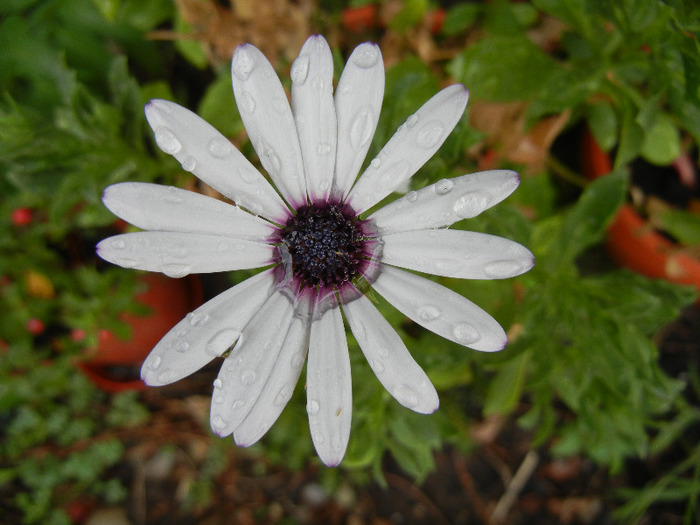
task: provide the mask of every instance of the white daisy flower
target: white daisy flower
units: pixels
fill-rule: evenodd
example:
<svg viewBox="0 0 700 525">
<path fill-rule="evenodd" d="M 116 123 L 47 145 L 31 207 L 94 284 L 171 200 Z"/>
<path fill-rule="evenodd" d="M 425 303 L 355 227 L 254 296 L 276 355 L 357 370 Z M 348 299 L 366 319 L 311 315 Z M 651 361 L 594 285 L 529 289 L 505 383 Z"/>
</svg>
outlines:
<svg viewBox="0 0 700 525">
<path fill-rule="evenodd" d="M 103 201 L 114 214 L 145 231 L 113 236 L 97 244 L 100 257 L 123 267 L 162 272 L 170 276 L 258 268 L 266 269 L 226 291 L 189 314 L 158 343 L 142 366 L 142 380 L 153 386 L 169 384 L 193 373 L 216 357 L 225 356 L 213 390 L 210 419 L 213 431 L 220 436 L 232 435 L 239 446 L 255 444 L 274 423 L 291 396 L 306 360 L 307 416 L 316 453 L 326 465 L 337 466 L 344 456 L 350 434 L 352 405 L 350 365 L 343 314 L 377 378 L 401 405 L 424 414 L 438 409 L 438 395 L 426 374 L 410 355 L 404 343 L 365 294 L 370 287 L 416 323 L 456 343 L 485 352 L 502 350 L 507 341 L 505 332 L 491 316 L 459 294 L 403 268 L 452 278 L 497 279 L 517 276 L 533 267 L 533 254 L 519 244 L 493 235 L 446 229 L 454 222 L 475 216 L 509 196 L 519 184 L 516 172 L 499 170 L 446 179 L 402 197 L 365 218 L 361 216 L 407 181 L 437 150 L 461 118 L 469 95 L 461 84 L 445 88 L 412 114 L 357 179 L 376 127 L 384 92 L 384 66 L 379 46 L 367 42 L 354 49 L 333 93 L 333 63 L 331 51 L 323 36 L 311 36 L 292 65 L 291 107 L 273 67 L 258 49 L 249 44 L 238 47 L 231 60 L 234 95 L 251 142 L 275 187 L 223 136 L 193 112 L 166 100 L 153 100 L 144 109 L 158 146 L 200 179 L 233 201 L 233 205 L 178 188 L 135 182 L 116 184 L 105 189 Z"/>
</svg>

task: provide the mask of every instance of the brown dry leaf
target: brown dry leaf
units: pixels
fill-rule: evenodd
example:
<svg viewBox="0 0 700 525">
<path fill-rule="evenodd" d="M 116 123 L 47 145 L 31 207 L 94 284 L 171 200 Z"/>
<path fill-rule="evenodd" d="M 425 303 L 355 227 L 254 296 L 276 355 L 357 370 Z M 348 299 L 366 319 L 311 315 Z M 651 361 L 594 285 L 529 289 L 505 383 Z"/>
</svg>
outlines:
<svg viewBox="0 0 700 525">
<path fill-rule="evenodd" d="M 548 510 L 559 518 L 559 523 L 566 524 L 574 522 L 579 523 L 593 523 L 600 512 L 602 508 L 602 503 L 598 498 L 584 497 L 572 497 L 574 498 L 556 499 L 550 499 L 547 503 Z"/>
<path fill-rule="evenodd" d="M 535 173 L 544 170 L 551 145 L 567 123 L 570 114 L 568 111 L 542 119 L 529 129 L 526 129 L 526 112 L 528 106 L 526 102 L 516 102 L 498 103 L 478 100 L 471 102 L 470 119 L 473 126 L 487 136 L 485 147 L 489 149 L 496 149 L 502 158 L 511 162 L 525 165 L 528 172 Z"/>
<path fill-rule="evenodd" d="M 258 47 L 274 65 L 282 58 L 289 62 L 295 58 L 304 42 L 311 32 L 311 16 L 314 6 L 312 0 L 300 0 L 296 2 L 285 0 L 272 0 L 261 2 L 254 0 L 230 0 L 230 6 L 223 6 L 213 0 L 176 0 L 177 7 L 183 20 L 193 27 L 192 34 L 186 36 L 178 35 L 172 37 L 196 39 L 202 43 L 209 61 L 213 65 L 222 65 L 228 63 L 236 47 L 244 43 L 251 43 Z"/>
</svg>

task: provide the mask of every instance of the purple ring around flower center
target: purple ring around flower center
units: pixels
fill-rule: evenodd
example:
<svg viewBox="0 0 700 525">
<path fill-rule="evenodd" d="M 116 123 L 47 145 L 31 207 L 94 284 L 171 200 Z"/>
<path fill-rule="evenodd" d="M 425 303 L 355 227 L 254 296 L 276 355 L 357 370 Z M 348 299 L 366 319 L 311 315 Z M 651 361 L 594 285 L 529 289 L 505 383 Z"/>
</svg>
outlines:
<svg viewBox="0 0 700 525">
<path fill-rule="evenodd" d="M 341 303 L 347 303 L 364 294 L 379 275 L 382 243 L 371 220 L 361 220 L 347 203 L 329 201 L 299 207 L 273 235 L 268 241 L 275 246 L 275 270 L 276 286 L 296 302 L 300 303 L 307 297 L 316 316 Z"/>
</svg>

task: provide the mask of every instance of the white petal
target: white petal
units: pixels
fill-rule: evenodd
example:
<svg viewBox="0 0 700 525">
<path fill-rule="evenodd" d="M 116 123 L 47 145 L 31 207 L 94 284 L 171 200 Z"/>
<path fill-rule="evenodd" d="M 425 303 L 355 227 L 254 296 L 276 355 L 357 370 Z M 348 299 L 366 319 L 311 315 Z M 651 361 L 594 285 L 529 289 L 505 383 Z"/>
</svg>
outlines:
<svg viewBox="0 0 700 525">
<path fill-rule="evenodd" d="M 313 321 L 311 327 L 307 373 L 307 410 L 312 441 L 321 460 L 328 466 L 336 466 L 342 461 L 347 447 L 351 427 L 352 393 L 350 364 L 346 337 L 340 310 L 332 307 L 319 319 Z"/>
<path fill-rule="evenodd" d="M 215 297 L 189 314 L 169 331 L 152 350 L 142 366 L 141 377 L 149 386 L 162 386 L 179 380 L 195 372 L 212 360 L 222 354 L 236 342 L 243 328 L 268 297 L 273 278 L 271 271 L 265 271 L 242 282 Z"/>
<path fill-rule="evenodd" d="M 418 271 L 447 277 L 475 279 L 501 279 L 515 277 L 531 269 L 534 264 L 534 257 L 530 251 L 521 245 L 505 238 L 481 233 L 457 230 L 418 230 L 420 231 L 400 232 L 383 236 L 382 262 Z"/>
<path fill-rule="evenodd" d="M 174 187 L 140 182 L 125 182 L 112 185 L 105 189 L 102 199 L 106 207 L 116 215 L 133 225 L 145 230 L 153 230 L 224 235 L 233 237 L 264 240 L 273 233 L 274 227 L 268 222 L 246 212 L 240 208 L 210 197 Z"/>
<path fill-rule="evenodd" d="M 379 46 L 372 43 L 364 43 L 355 48 L 348 61 L 339 80 L 335 95 L 335 102 L 338 126 L 338 144 L 335 171 L 334 190 L 340 198 L 344 198 L 355 180 L 365 158 L 375 132 L 380 113 L 384 93 L 385 77 L 383 60 Z"/>
<path fill-rule="evenodd" d="M 97 254 L 105 260 L 123 267 L 163 273 L 172 277 L 182 277 L 191 273 L 205 273 L 256 268 L 270 264 L 272 260 L 272 247 L 266 243 L 223 236 L 173 232 L 147 231 L 123 234 L 107 238 L 97 244 Z"/>
<path fill-rule="evenodd" d="M 468 93 L 462 85 L 456 84 L 444 89 L 430 99 L 400 127 L 362 175 L 349 193 L 348 201 L 357 213 L 363 212 L 376 204 L 410 178 L 439 148 L 460 119 L 468 102 Z"/>
<path fill-rule="evenodd" d="M 490 352 L 502 350 L 507 343 L 506 334 L 496 320 L 479 307 L 453 291 L 430 280 L 390 266 L 384 266 L 379 276 L 372 286 L 401 312 L 418 324 L 449 340 L 476 350 Z"/>
<path fill-rule="evenodd" d="M 416 191 L 411 191 L 404 196 L 381 208 L 369 217 L 381 233 L 392 233 L 402 231 L 436 228 L 448 226 L 460 220 L 474 217 L 508 197 L 519 185 L 518 173 L 507 170 L 494 170 L 470 174 L 450 179 L 445 179 Z"/>
<path fill-rule="evenodd" d="M 270 176 L 289 204 L 296 208 L 306 203 L 306 185 L 299 141 L 291 109 L 283 87 L 274 69 L 263 53 L 249 43 L 238 47 L 234 53 L 232 63 L 232 75 L 234 94 L 246 130 L 263 166 Z"/>
<path fill-rule="evenodd" d="M 226 358 L 214 383 L 210 416 L 212 430 L 220 436 L 230 435 L 245 418 L 257 400 L 265 387 L 279 353 L 292 320 L 293 310 L 291 302 L 281 293 L 273 293 L 245 327 L 233 352 Z"/>
<path fill-rule="evenodd" d="M 277 419 L 293 394 L 307 356 L 309 337 L 309 329 L 308 318 L 295 318 L 288 332 L 268 381 L 256 402 L 244 420 L 234 431 L 235 442 L 240 446 L 249 446 L 257 442 L 269 429 Z"/>
<path fill-rule="evenodd" d="M 412 357 L 400 337 L 365 295 L 343 306 L 343 310 L 358 343 L 373 371 L 387 391 L 403 406 L 420 413 L 433 413 L 439 405 L 437 392 L 425 373 Z"/>
<path fill-rule="evenodd" d="M 288 216 L 287 208 L 277 193 L 252 164 L 219 132 L 196 114 L 177 104 L 164 100 L 152 100 L 145 108 L 146 117 L 155 134 L 156 143 L 165 152 L 172 155 L 182 163 L 184 169 L 190 171 L 200 179 L 233 201 L 257 215 L 261 215 L 278 222 Z"/>
<path fill-rule="evenodd" d="M 333 88 L 333 58 L 329 45 L 321 35 L 313 35 L 307 39 L 291 69 L 292 87 L 292 107 L 303 158 L 308 193 L 311 201 L 326 201 L 330 192 L 335 164 L 337 141 L 337 124 L 332 92 Z"/>
</svg>

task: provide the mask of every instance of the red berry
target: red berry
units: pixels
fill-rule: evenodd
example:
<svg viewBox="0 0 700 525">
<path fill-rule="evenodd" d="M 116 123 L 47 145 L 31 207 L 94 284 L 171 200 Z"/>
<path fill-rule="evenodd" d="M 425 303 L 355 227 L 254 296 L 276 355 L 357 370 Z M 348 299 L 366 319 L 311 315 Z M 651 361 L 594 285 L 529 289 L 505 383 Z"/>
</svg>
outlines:
<svg viewBox="0 0 700 525">
<path fill-rule="evenodd" d="M 33 219 L 33 213 L 32 208 L 22 207 L 16 209 L 12 211 L 11 216 L 12 223 L 17 226 L 23 226 L 27 225 L 31 223 Z"/>
<path fill-rule="evenodd" d="M 31 333 L 35 335 L 41 334 L 45 330 L 45 326 L 42 320 L 36 318 L 32 318 L 27 321 L 26 325 L 26 329 Z"/>
<path fill-rule="evenodd" d="M 86 334 L 85 330 L 81 329 L 73 329 L 71 332 L 70 336 L 73 341 L 78 342 L 82 341 L 86 336 Z"/>
</svg>

